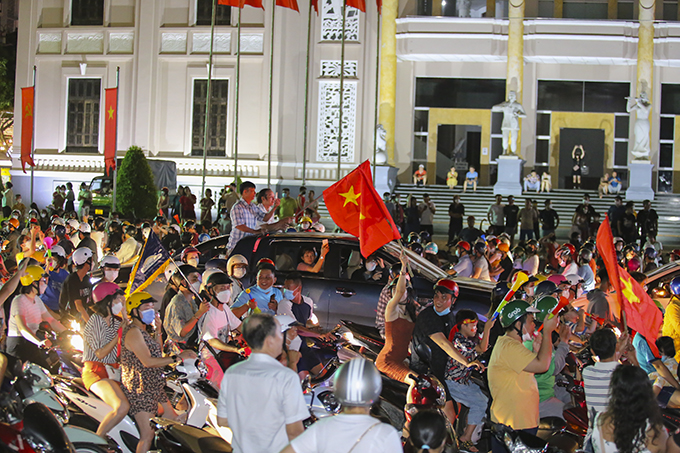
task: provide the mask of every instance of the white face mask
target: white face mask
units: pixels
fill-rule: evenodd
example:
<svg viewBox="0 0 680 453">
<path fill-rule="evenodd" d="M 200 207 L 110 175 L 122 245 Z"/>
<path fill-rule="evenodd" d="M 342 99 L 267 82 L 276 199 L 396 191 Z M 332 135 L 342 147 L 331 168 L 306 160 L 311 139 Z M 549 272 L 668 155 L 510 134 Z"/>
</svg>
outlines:
<svg viewBox="0 0 680 453">
<path fill-rule="evenodd" d="M 219 302 L 223 304 L 229 302 L 231 298 L 231 290 L 225 290 L 216 294 L 216 298 Z"/>
<path fill-rule="evenodd" d="M 197 258 L 191 258 L 187 260 L 187 264 L 193 266 L 193 267 L 197 267 L 199 263 L 199 259 Z"/>
<path fill-rule="evenodd" d="M 233 271 L 233 275 L 234 277 L 239 279 L 243 278 L 246 274 L 246 269 L 244 268 L 235 268 Z"/>
<path fill-rule="evenodd" d="M 106 280 L 110 282 L 114 282 L 117 278 L 119 274 L 119 270 L 105 270 L 104 273 Z"/>
<path fill-rule="evenodd" d="M 111 313 L 114 315 L 116 315 L 120 314 L 123 308 L 123 306 L 122 302 L 115 302 L 111 307 Z"/>
<path fill-rule="evenodd" d="M 301 228 L 304 230 L 306 230 L 310 228 L 311 226 L 311 224 L 307 222 L 305 222 L 301 224 Z"/>
<path fill-rule="evenodd" d="M 45 291 L 47 287 L 47 283 L 41 280 L 39 283 L 39 293 L 40 295 L 44 294 Z"/>
<path fill-rule="evenodd" d="M 192 286 L 195 292 L 198 293 L 200 292 L 201 285 L 201 281 L 200 280 L 193 283 L 192 282 Z"/>
<path fill-rule="evenodd" d="M 374 271 L 375 270 L 377 265 L 374 261 L 371 261 L 366 264 L 366 270 L 370 272 Z"/>
</svg>

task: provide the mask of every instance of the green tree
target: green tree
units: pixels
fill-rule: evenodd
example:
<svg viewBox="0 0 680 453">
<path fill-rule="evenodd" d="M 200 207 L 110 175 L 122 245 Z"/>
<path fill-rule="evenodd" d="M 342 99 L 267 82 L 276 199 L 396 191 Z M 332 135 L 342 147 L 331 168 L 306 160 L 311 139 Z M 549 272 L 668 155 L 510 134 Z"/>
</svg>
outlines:
<svg viewBox="0 0 680 453">
<path fill-rule="evenodd" d="M 149 219 L 154 217 L 156 209 L 158 196 L 153 174 L 141 148 L 133 145 L 127 152 L 120 166 L 117 176 L 116 210 L 127 218 L 138 219 Z"/>
</svg>

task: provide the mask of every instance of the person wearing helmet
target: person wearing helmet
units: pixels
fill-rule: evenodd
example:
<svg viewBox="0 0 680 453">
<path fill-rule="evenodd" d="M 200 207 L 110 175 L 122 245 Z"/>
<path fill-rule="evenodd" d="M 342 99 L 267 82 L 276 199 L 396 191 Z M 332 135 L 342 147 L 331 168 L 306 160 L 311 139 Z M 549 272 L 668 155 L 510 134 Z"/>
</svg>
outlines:
<svg viewBox="0 0 680 453">
<path fill-rule="evenodd" d="M 166 382 L 162 369 L 173 363 L 181 363 L 182 359 L 196 359 L 196 353 L 191 350 L 184 350 L 178 355 L 163 356 L 160 331 L 162 327 L 160 318 L 154 308 L 155 301 L 150 294 L 141 291 L 132 294 L 127 298 L 125 306 L 130 322 L 123 329 L 120 361 L 121 365 L 121 387 L 130 405 L 129 414 L 136 421 L 140 436 L 136 449 L 139 453 L 148 451 L 152 442 L 154 433 L 149 424 L 150 418 L 156 416 L 160 403 L 165 417 L 175 418 L 176 414 L 169 402 L 164 389 Z"/>
<path fill-rule="evenodd" d="M 180 239 L 181 228 L 177 224 L 173 224 L 168 228 L 166 233 L 161 240 L 161 243 L 165 249 L 169 251 L 170 254 L 174 254 L 175 251 L 179 251 L 182 247 L 181 237 Z"/>
<path fill-rule="evenodd" d="M 181 255 L 181 261 L 190 266 L 197 267 L 199 263 L 199 258 L 201 254 L 194 246 L 190 246 L 183 249 Z"/>
<path fill-rule="evenodd" d="M 539 312 L 523 300 L 515 300 L 507 303 L 499 312 L 499 321 L 505 333 L 497 339 L 489 362 L 488 371 L 489 388 L 493 399 L 490 411 L 492 422 L 506 425 L 515 430 L 523 430 L 535 435 L 539 424 L 539 394 L 534 374 L 548 371 L 553 351 L 551 337 L 558 324 L 558 317 L 547 319 L 543 324 L 543 340 L 537 354 L 528 350 L 522 343 L 524 337 L 534 335 L 534 313 Z M 505 447 L 498 441 L 492 440 L 493 452 L 506 452 Z"/>
<path fill-rule="evenodd" d="M 469 255 L 471 250 L 470 244 L 465 241 L 459 241 L 456 245 L 455 253 L 458 258 L 458 262 L 454 266 L 450 275 L 469 278 L 473 275 L 474 266 Z"/>
<path fill-rule="evenodd" d="M 231 300 L 231 278 L 221 271 L 217 270 L 208 277 L 203 294 L 209 299 L 209 308 L 200 321 L 201 341 L 209 345 L 213 350 L 239 354 L 243 354 L 243 349 L 230 344 L 231 336 L 234 332 L 240 334 L 241 321 L 233 314 L 228 305 Z M 215 387 L 219 389 L 224 374 L 221 366 L 209 348 L 203 346 L 200 350 L 201 357 L 209 371 L 206 377 Z"/>
<path fill-rule="evenodd" d="M 305 215 L 303 216 L 302 216 L 298 224 L 298 231 L 301 232 L 311 232 L 312 230 L 312 220 L 309 216 Z"/>
<path fill-rule="evenodd" d="M 662 330 L 662 335 L 673 338 L 676 351 L 675 359 L 680 361 L 680 276 L 676 276 L 669 282 L 669 288 L 672 295 L 666 308 L 664 315 Z"/>
<path fill-rule="evenodd" d="M 302 250 L 301 257 L 301 262 L 298 264 L 296 270 L 304 272 L 319 273 L 322 269 L 327 254 L 330 248 L 328 242 L 324 241 L 321 248 L 321 253 L 317 262 L 316 257 L 316 251 L 314 247 L 307 247 Z"/>
<path fill-rule="evenodd" d="M 539 269 L 540 261 L 538 254 L 538 250 L 539 244 L 535 239 L 529 239 L 526 243 L 524 248 L 525 250 L 525 258 L 522 265 L 522 270 L 526 272 L 530 276 L 534 276 L 538 273 Z"/>
<path fill-rule="evenodd" d="M 555 253 L 556 258 L 559 260 L 560 267 L 562 268 L 562 275 L 576 274 L 578 271 L 578 265 L 574 262 L 575 248 L 572 244 L 566 243 L 558 249 Z"/>
<path fill-rule="evenodd" d="M 50 366 L 47 359 L 47 355 L 40 350 L 41 347 L 50 347 L 52 343 L 48 339 L 40 340 L 36 335 L 41 323 L 46 321 L 55 331 L 60 332 L 64 330 L 63 325 L 48 312 L 40 297 L 47 287 L 47 280 L 41 267 L 29 265 L 20 277 L 21 287 L 17 296 L 12 300 L 9 315 L 6 348 L 8 354 L 18 359 L 35 363 L 49 370 L 53 373 L 58 369 L 59 364 Z"/>
<path fill-rule="evenodd" d="M 104 218 L 100 216 L 96 216 L 94 220 L 92 227 L 92 231 L 90 235 L 91 239 L 95 242 L 97 251 L 97 256 L 104 256 L 104 249 L 107 241 L 106 228 L 106 222 Z"/>
<path fill-rule="evenodd" d="M 88 248 L 81 248 L 73 252 L 72 259 L 77 271 L 70 274 L 63 283 L 59 301 L 61 320 L 69 317 L 75 319 L 82 318 L 82 323 L 86 323 L 89 318 L 88 308 L 91 304 L 90 298 L 92 289 L 92 285 L 89 276 L 92 266 L 93 259 L 91 250 Z"/>
<path fill-rule="evenodd" d="M 191 346 L 196 344 L 198 336 L 196 327 L 198 322 L 204 314 L 208 312 L 210 306 L 208 302 L 203 300 L 198 296 L 201 284 L 200 274 L 196 268 L 187 264 L 180 266 L 176 272 L 181 278 L 179 286 L 179 290 L 169 303 L 165 312 L 164 327 L 169 339 L 175 342 Z"/>
<path fill-rule="evenodd" d="M 67 257 L 70 257 L 73 252 L 75 248 L 73 244 L 66 234 L 66 229 L 64 225 L 53 224 L 52 229 L 54 232 L 57 241 L 57 245 L 61 246 L 65 251 Z"/>
<path fill-rule="evenodd" d="M 246 287 L 250 286 L 250 282 L 247 277 L 248 269 L 248 260 L 242 255 L 236 254 L 231 256 L 227 262 L 226 273 L 232 280 L 232 295 L 231 293 L 232 300 L 229 305 L 232 306 L 240 294 Z"/>
<path fill-rule="evenodd" d="M 473 249 L 473 255 L 472 259 L 473 265 L 473 273 L 471 278 L 483 280 L 488 281 L 492 281 L 489 272 L 489 264 L 488 260 L 485 255 L 486 249 L 486 245 L 484 241 L 479 241 L 474 244 Z"/>
<path fill-rule="evenodd" d="M 233 313 L 240 318 L 250 309 L 254 312 L 258 312 L 274 315 L 278 308 L 278 303 L 283 299 L 283 295 L 280 289 L 273 286 L 276 281 L 276 268 L 274 264 L 270 259 L 264 258 L 259 261 L 256 267 L 257 273 L 256 280 L 256 284 L 248 288 L 242 292 L 232 306 Z"/>
<path fill-rule="evenodd" d="M 383 385 L 379 372 L 371 362 L 362 358 L 355 358 L 343 364 L 336 372 L 334 378 L 334 393 L 342 408 L 340 414 L 320 420 L 292 441 L 280 453 L 303 453 L 343 451 L 384 453 L 402 451 L 401 437 L 391 425 L 379 421 L 370 415 L 371 405 L 378 400 Z"/>
<path fill-rule="evenodd" d="M 125 229 L 122 238 L 123 241 L 119 249 L 115 254 L 121 264 L 125 264 L 137 257 L 141 250 L 142 245 L 134 238 L 137 234 L 137 228 L 133 225 L 128 225 Z"/>
<path fill-rule="evenodd" d="M 417 350 L 420 343 L 430 348 L 431 354 L 429 362 L 424 362 L 425 358 L 418 357 L 417 354 L 412 354 L 412 367 L 420 372 L 428 368 L 440 382 L 444 383 L 447 362 L 450 357 L 467 367 L 477 365 L 476 363 L 465 358 L 452 344 L 448 339 L 448 335 L 455 324 L 455 318 L 452 311 L 452 307 L 458 297 L 459 289 L 455 281 L 442 278 L 434 286 L 434 304 L 426 308 L 417 316 L 413 333 L 413 350 Z M 451 422 L 456 418 L 451 397 L 446 388 L 447 400 L 444 411 Z"/>
<path fill-rule="evenodd" d="M 117 373 L 119 382 L 119 329 L 121 329 L 125 298 L 124 293 L 115 283 L 107 282 L 101 282 L 93 290 L 93 313 L 83 329 L 84 346 L 83 355 L 84 365 L 82 375 L 84 386 L 106 402 L 113 409 L 101 421 L 96 433 L 105 438 L 110 429 L 117 425 L 127 414 L 130 405 L 119 384 L 113 378 Z"/>
<path fill-rule="evenodd" d="M 579 252 L 578 259 L 578 267 L 577 274 L 583 281 L 582 289 L 584 293 L 587 293 L 595 288 L 595 275 L 591 266 L 591 262 L 593 259 L 593 254 L 589 247 L 583 246 Z"/>
<path fill-rule="evenodd" d="M 98 264 L 98 258 L 97 251 L 98 249 L 97 244 L 91 237 L 91 226 L 85 222 L 80 222 L 78 232 L 79 242 L 76 248 L 80 248 L 87 247 L 92 251 L 93 255 L 93 262 Z"/>
<path fill-rule="evenodd" d="M 505 242 L 500 242 L 498 246 L 498 250 L 501 254 L 501 258 L 499 262 L 497 267 L 490 272 L 490 277 L 494 280 L 499 281 L 505 281 L 509 278 L 513 271 L 514 265 L 509 253 L 509 244 Z"/>
<path fill-rule="evenodd" d="M 47 266 L 48 276 L 47 287 L 41 298 L 46 307 L 56 319 L 60 319 L 60 307 L 59 302 L 63 284 L 70 274 L 65 268 L 67 264 L 67 259 L 64 249 L 58 245 L 53 245 L 50 250 L 51 256 L 47 261 Z"/>
<path fill-rule="evenodd" d="M 103 271 L 103 276 L 101 281 L 111 282 L 115 282 L 118 278 L 120 267 L 120 262 L 115 255 L 108 255 L 103 258 L 100 263 L 100 267 Z"/>
<path fill-rule="evenodd" d="M 293 439 L 304 431 L 302 421 L 309 418 L 309 409 L 305 402 L 297 373 L 284 366 L 277 360 L 283 354 L 284 330 L 278 320 L 271 315 L 259 313 L 247 317 L 242 326 L 243 337 L 252 351 L 248 360 L 233 365 L 226 370 L 222 381 L 217 404 L 217 425 L 231 428 L 233 434 L 232 447 L 235 452 L 279 452 Z"/>
</svg>

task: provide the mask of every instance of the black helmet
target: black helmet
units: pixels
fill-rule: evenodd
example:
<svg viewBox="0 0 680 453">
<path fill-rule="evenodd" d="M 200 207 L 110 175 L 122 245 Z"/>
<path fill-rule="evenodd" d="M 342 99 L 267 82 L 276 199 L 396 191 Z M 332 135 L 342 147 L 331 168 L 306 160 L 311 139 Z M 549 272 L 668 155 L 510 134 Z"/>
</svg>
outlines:
<svg viewBox="0 0 680 453">
<path fill-rule="evenodd" d="M 422 254 L 423 250 L 423 246 L 419 243 L 418 242 L 414 242 L 409 245 L 410 250 L 417 254 Z"/>
<path fill-rule="evenodd" d="M 66 230 L 65 226 L 61 225 L 53 225 L 53 230 L 56 236 L 60 237 L 64 237 L 66 234 Z"/>
<path fill-rule="evenodd" d="M 523 259 L 526 255 L 525 250 L 522 246 L 517 246 L 512 249 L 513 258 L 518 259 Z"/>
<path fill-rule="evenodd" d="M 486 250 L 486 244 L 487 243 L 479 241 L 481 242 L 476 242 L 473 247 L 475 252 L 478 252 L 484 254 Z"/>
<path fill-rule="evenodd" d="M 420 242 L 420 238 L 419 234 L 415 232 L 410 232 L 407 238 L 407 243 L 410 244 L 414 243 L 418 243 Z"/>
<path fill-rule="evenodd" d="M 212 287 L 217 285 L 228 284 L 232 284 L 232 280 L 226 273 L 219 271 L 221 272 L 215 272 L 210 275 L 207 280 L 206 285 L 208 287 Z"/>
<path fill-rule="evenodd" d="M 544 280 L 536 285 L 534 289 L 534 294 L 535 298 L 539 298 L 540 296 L 551 295 L 555 293 L 558 289 L 556 284 L 549 280 Z"/>
<path fill-rule="evenodd" d="M 205 265 L 205 270 L 214 269 L 218 269 L 222 271 L 222 272 L 226 272 L 227 266 L 227 260 L 219 258 L 211 258 Z"/>
<path fill-rule="evenodd" d="M 530 239 L 532 240 L 527 241 L 525 245 L 525 250 L 526 254 L 533 254 L 537 253 L 539 245 L 537 241 L 534 239 Z"/>
<path fill-rule="evenodd" d="M 429 232 L 425 231 L 421 231 L 419 235 L 420 239 L 420 241 L 422 244 L 426 244 L 430 242 L 431 242 L 431 236 Z"/>
<path fill-rule="evenodd" d="M 580 249 L 579 254 L 579 260 L 581 265 L 587 264 L 588 263 L 592 260 L 593 256 L 593 255 L 592 251 L 588 248 L 584 246 Z"/>
</svg>

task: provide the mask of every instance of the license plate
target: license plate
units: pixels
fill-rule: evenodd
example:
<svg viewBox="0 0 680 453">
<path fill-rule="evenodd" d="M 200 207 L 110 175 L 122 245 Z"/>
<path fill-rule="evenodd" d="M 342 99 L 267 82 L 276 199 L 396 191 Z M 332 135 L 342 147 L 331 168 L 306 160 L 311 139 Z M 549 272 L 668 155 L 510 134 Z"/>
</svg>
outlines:
<svg viewBox="0 0 680 453">
<path fill-rule="evenodd" d="M 104 213 L 105 212 L 101 209 L 95 209 L 95 215 L 103 215 Z"/>
</svg>

